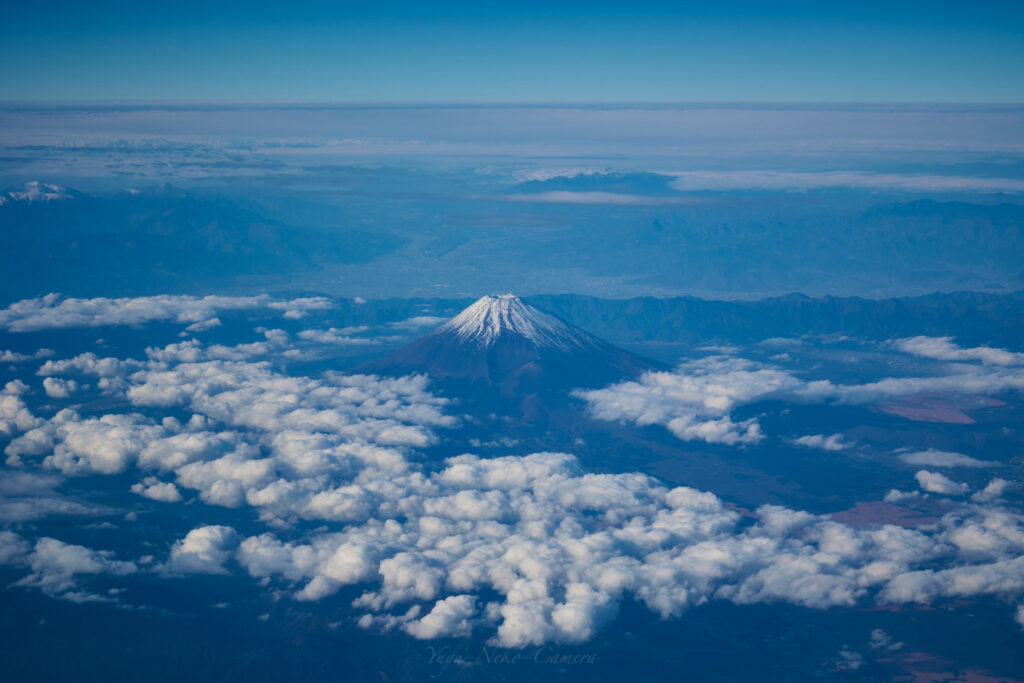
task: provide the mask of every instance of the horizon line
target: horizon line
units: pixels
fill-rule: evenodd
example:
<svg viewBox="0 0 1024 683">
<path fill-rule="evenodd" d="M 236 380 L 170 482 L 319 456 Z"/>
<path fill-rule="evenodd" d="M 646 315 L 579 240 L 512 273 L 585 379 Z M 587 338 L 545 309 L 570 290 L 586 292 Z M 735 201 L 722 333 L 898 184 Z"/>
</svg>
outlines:
<svg viewBox="0 0 1024 683">
<path fill-rule="evenodd" d="M 322 99 L 153 99 L 54 99 L 34 98 L 0 99 L 0 107 L 63 106 L 115 107 L 120 106 L 215 107 L 262 107 L 379 108 L 619 108 L 687 108 L 730 107 L 771 108 L 890 107 L 909 108 L 913 107 L 992 108 L 1024 109 L 1024 100 L 984 101 L 898 100 L 647 100 L 469 100 L 344 100 Z"/>
</svg>

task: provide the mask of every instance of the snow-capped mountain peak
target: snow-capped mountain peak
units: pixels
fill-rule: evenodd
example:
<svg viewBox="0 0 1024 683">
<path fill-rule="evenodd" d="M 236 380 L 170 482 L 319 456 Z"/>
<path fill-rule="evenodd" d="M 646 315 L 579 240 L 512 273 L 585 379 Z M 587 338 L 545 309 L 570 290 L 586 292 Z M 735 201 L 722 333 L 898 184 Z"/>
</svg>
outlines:
<svg viewBox="0 0 1024 683">
<path fill-rule="evenodd" d="M 528 304 L 511 294 L 483 297 L 431 333 L 363 367 L 364 372 L 394 375 L 425 373 L 431 377 L 495 388 L 501 395 L 521 397 L 530 394 L 561 392 L 573 388 L 599 386 L 648 371 L 662 369 L 661 365 L 623 350 Z M 459 391 L 469 391 L 465 385 Z"/>
<path fill-rule="evenodd" d="M 24 184 L 24 191 L 11 191 L 7 193 L 10 199 L 17 201 L 25 201 L 29 202 L 62 200 L 71 198 L 71 196 L 64 187 L 58 185 L 39 182 L 40 181 L 31 181 Z"/>
<path fill-rule="evenodd" d="M 437 332 L 453 334 L 465 342 L 471 342 L 481 346 L 491 346 L 504 335 L 513 335 L 525 338 L 540 347 L 553 347 L 566 350 L 590 345 L 588 335 L 572 328 L 556 318 L 522 302 L 519 298 L 511 294 L 484 296 L 439 328 Z"/>
</svg>

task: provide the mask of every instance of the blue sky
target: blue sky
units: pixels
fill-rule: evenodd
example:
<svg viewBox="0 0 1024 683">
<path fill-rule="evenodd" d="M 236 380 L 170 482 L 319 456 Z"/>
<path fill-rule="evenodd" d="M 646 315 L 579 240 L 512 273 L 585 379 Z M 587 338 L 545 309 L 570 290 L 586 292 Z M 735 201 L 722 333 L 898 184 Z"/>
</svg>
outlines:
<svg viewBox="0 0 1024 683">
<path fill-rule="evenodd" d="M 214 7 L 186 0 L 173 3 L 20 3 L 6 8 L 0 31 L 0 99 L 367 101 L 381 102 L 768 101 L 858 102 L 863 101 L 1024 102 L 1024 8 L 1013 2 L 930 3 L 794 2 L 656 3 L 382 3 L 219 3 Z"/>
</svg>

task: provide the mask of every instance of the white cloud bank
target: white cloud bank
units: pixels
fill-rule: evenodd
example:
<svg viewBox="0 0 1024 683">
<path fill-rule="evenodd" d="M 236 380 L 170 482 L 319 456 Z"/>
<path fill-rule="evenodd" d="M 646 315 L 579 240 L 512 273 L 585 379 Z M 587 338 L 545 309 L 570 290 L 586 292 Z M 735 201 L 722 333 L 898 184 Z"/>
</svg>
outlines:
<svg viewBox="0 0 1024 683">
<path fill-rule="evenodd" d="M 853 188 L 884 191 L 935 192 L 1024 192 L 1024 181 L 1016 178 L 996 178 L 926 174 L 902 174 L 855 171 L 799 172 L 767 170 L 718 171 L 677 171 L 670 174 L 676 178 L 669 185 L 678 191 L 691 191 L 768 190 L 773 191 L 809 191 L 836 188 Z"/>
<path fill-rule="evenodd" d="M 1024 365 L 1024 353 L 1015 353 L 1002 349 L 987 347 L 964 348 L 954 344 L 951 337 L 933 337 L 920 336 L 897 341 L 897 347 L 904 352 L 923 357 L 941 360 L 956 361 L 979 361 L 986 364 L 1005 366 Z"/>
<path fill-rule="evenodd" d="M 259 309 L 264 308 L 281 312 L 284 318 L 297 319 L 306 315 L 308 311 L 329 309 L 334 305 L 331 300 L 320 297 L 277 300 L 265 295 L 250 297 L 205 296 L 201 297 L 173 295 L 127 298 L 94 298 L 90 299 L 62 298 L 57 294 L 50 294 L 43 297 L 18 301 L 0 310 L 0 329 L 12 332 L 28 332 L 49 329 L 119 325 L 137 326 L 154 321 L 172 321 L 188 325 L 192 331 L 205 329 L 214 324 L 218 312 Z"/>
<path fill-rule="evenodd" d="M 726 599 L 740 604 L 783 601 L 814 608 L 855 605 L 864 600 L 925 603 L 942 597 L 987 594 L 1021 596 L 1020 554 L 1024 549 L 1024 517 L 1006 510 L 964 505 L 930 528 L 914 530 L 888 525 L 856 529 L 819 516 L 774 506 L 759 508 L 752 526 L 712 494 L 685 487 L 667 488 L 640 474 L 598 475 L 583 473 L 571 454 L 538 453 L 485 460 L 469 454 L 448 459 L 438 473 L 391 480 L 396 485 L 342 531 L 315 533 L 291 542 L 269 533 L 242 539 L 232 559 L 221 553 L 222 562 L 201 571 L 219 571 L 233 560 L 255 578 L 283 580 L 300 600 L 319 600 L 355 583 L 369 588 L 352 603 L 367 613 L 358 621 L 366 627 L 400 628 L 417 638 L 463 636 L 479 630 L 491 633 L 491 642 L 508 647 L 587 640 L 615 615 L 619 601 L 631 595 L 665 618 L 711 599 Z M 356 479 L 379 494 L 385 491 L 368 471 Z M 938 560 L 953 574 L 945 575 L 920 568 Z M 970 586 L 955 578 L 960 574 L 986 577 Z"/>
<path fill-rule="evenodd" d="M 0 363 L 19 363 L 51 356 L 56 352 L 50 349 L 43 348 L 31 354 L 27 354 L 15 352 L 8 350 L 0 350 Z"/>
<path fill-rule="evenodd" d="M 673 372 L 648 372 L 638 379 L 595 390 L 578 391 L 574 394 L 586 401 L 593 416 L 608 421 L 623 420 L 643 426 L 655 424 L 664 426 L 681 440 L 737 445 L 758 443 L 765 437 L 756 418 L 734 421 L 731 414 L 736 407 L 762 400 L 777 399 L 793 402 L 831 402 L 843 404 L 864 404 L 887 398 L 921 393 L 986 394 L 1024 390 L 1024 368 L 994 367 L 964 363 L 952 363 L 945 367 L 945 374 L 921 377 L 887 378 L 864 384 L 835 384 L 828 380 L 806 381 L 779 367 L 735 357 L 714 356 L 684 363 Z M 817 435 L 809 435 L 797 440 L 800 445 L 823 447 L 828 439 L 818 442 Z M 829 444 L 835 449 L 841 442 L 834 440 Z"/>
<path fill-rule="evenodd" d="M 757 443 L 764 438 L 760 426 L 754 418 L 736 423 L 728 416 L 733 408 L 781 391 L 797 389 L 802 382 L 783 370 L 736 358 L 712 357 L 682 364 L 677 372 L 648 372 L 637 381 L 621 383 L 604 389 L 577 392 L 576 395 L 586 400 L 593 415 L 599 419 L 632 421 L 641 426 L 656 424 L 665 426 L 680 439 L 732 445 Z"/>
<path fill-rule="evenodd" d="M 782 601 L 815 608 L 855 605 L 864 601 L 925 603 L 945 597 L 996 594 L 1019 601 L 1024 594 L 1024 517 L 996 503 L 1001 487 L 988 499 L 951 501 L 952 511 L 930 526 L 912 530 L 890 525 L 854 528 L 823 516 L 767 505 L 746 519 L 713 494 L 686 487 L 669 488 L 642 473 L 588 474 L 570 453 L 535 453 L 483 460 L 472 453 L 449 458 L 433 470 L 412 456 L 458 420 L 444 412 L 448 402 L 429 393 L 425 377 L 393 379 L 332 374 L 317 378 L 282 375 L 266 363 L 207 359 L 201 352 L 193 362 L 156 352 L 146 362 L 91 358 L 66 366 L 69 373 L 103 368 L 110 390 L 141 409 L 192 414 L 188 421 L 129 413 L 86 418 L 66 409 L 45 422 L 29 416 L 31 425 L 6 448 L 14 465 L 43 467 L 62 476 L 120 473 L 134 468 L 145 474 L 133 491 L 170 504 L 183 491 L 207 505 L 253 509 L 272 531 L 245 537 L 224 525 L 200 525 L 171 547 L 158 572 L 170 576 L 238 571 L 288 590 L 299 600 L 320 600 L 348 586 L 360 586 L 354 616 L 364 628 L 399 629 L 418 639 L 484 634 L 502 646 L 586 641 L 613 617 L 621 600 L 635 599 L 665 618 L 715 598 L 741 604 Z M 771 394 L 858 400 L 892 390 L 803 381 L 781 370 L 735 359 L 712 358 L 687 365 L 685 374 L 651 373 L 639 382 L 599 390 L 597 404 L 646 424 L 664 424 L 681 436 L 739 444 L 762 438 L 755 420 L 733 422 L 731 408 Z M 90 574 L 122 575 L 138 571 L 138 564 L 52 539 L 40 539 L 30 551 L 23 539 L 0 537 L 0 556 L 30 569 L 21 583 L 69 599 L 99 599 L 78 589 L 78 578 Z M 947 494 L 966 494 L 966 485 L 923 470 L 916 477 L 924 490 Z M 328 525 L 309 532 L 301 519 Z"/>
<path fill-rule="evenodd" d="M 485 199 L 522 203 L 589 205 L 644 206 L 667 206 L 692 204 L 693 200 L 686 197 L 658 196 L 620 193 L 601 191 L 548 191 L 536 193 L 524 193 L 504 195 L 488 195 Z"/>
</svg>

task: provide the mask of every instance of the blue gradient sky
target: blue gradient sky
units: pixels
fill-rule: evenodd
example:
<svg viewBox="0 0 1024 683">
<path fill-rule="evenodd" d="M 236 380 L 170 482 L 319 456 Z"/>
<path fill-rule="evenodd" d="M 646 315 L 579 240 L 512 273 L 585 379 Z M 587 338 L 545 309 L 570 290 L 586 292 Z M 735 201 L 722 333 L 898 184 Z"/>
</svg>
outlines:
<svg viewBox="0 0 1024 683">
<path fill-rule="evenodd" d="M 0 29 L 0 99 L 371 101 L 379 102 L 768 101 L 855 102 L 859 101 L 1024 102 L 1024 2 L 915 2 L 533 3 L 276 3 L 218 3 L 215 8 L 187 0 L 156 5 L 136 2 L 19 3 L 5 7 Z"/>
</svg>

